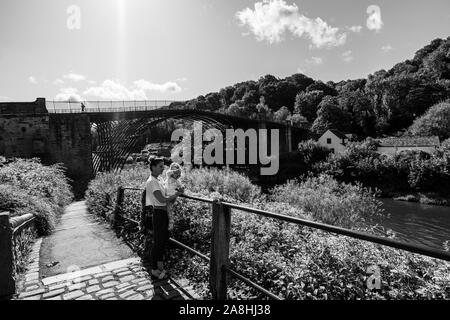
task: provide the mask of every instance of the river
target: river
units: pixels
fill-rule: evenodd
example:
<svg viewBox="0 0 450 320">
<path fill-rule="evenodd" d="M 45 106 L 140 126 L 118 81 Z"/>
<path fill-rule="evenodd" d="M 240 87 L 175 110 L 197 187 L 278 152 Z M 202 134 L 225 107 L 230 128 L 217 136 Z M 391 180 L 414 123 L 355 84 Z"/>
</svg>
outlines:
<svg viewBox="0 0 450 320">
<path fill-rule="evenodd" d="M 413 202 L 399 201 L 391 199 L 381 199 L 385 212 L 389 214 L 389 217 L 384 217 L 377 222 L 386 229 L 391 229 L 396 233 L 397 239 L 406 242 L 419 244 L 438 249 L 443 249 L 443 242 L 449 240 L 450 242 L 450 207 L 422 204 Z"/>
</svg>

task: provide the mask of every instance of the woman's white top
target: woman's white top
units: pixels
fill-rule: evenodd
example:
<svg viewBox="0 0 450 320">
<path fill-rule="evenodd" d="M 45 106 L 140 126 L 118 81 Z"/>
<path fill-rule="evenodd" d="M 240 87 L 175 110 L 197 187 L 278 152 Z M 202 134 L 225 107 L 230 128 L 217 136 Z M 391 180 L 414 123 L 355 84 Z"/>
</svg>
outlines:
<svg viewBox="0 0 450 320">
<path fill-rule="evenodd" d="M 168 178 L 165 185 L 166 193 L 167 197 L 168 196 L 174 195 L 177 191 L 177 188 L 181 187 L 181 183 L 179 180 L 172 177 L 168 177 Z"/>
<path fill-rule="evenodd" d="M 150 176 L 146 182 L 146 206 L 151 206 L 149 205 L 158 206 L 164 206 L 167 204 L 159 202 L 156 198 L 153 193 L 154 191 L 159 190 L 161 191 L 162 195 L 165 195 L 165 189 L 160 182 L 159 179 L 155 178 L 154 176 L 150 175 Z"/>
</svg>

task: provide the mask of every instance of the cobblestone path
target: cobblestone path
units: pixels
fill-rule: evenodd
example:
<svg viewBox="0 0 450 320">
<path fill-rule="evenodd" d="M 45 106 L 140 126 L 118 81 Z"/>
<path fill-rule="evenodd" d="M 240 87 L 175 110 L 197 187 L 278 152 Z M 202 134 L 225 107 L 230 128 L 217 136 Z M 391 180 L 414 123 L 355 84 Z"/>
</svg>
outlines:
<svg viewBox="0 0 450 320">
<path fill-rule="evenodd" d="M 14 299 L 35 300 L 165 300 L 171 299 L 184 300 L 199 298 L 185 279 L 152 280 L 149 274 L 137 256 L 116 237 L 114 233 L 104 221 L 95 221 L 87 214 L 84 202 L 76 202 L 66 208 L 65 212 L 54 233 L 47 237 L 37 239 L 33 246 L 26 272 L 18 282 L 18 293 Z M 60 267 L 52 269 L 55 265 Z"/>
</svg>

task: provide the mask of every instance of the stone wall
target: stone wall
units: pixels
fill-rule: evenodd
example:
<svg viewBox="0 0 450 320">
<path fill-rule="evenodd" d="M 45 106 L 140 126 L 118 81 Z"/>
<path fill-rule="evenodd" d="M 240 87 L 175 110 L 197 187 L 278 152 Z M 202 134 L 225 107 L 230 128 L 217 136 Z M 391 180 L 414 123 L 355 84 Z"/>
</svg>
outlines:
<svg viewBox="0 0 450 320">
<path fill-rule="evenodd" d="M 7 157 L 13 157 L 28 158 L 37 157 L 41 159 L 42 163 L 47 165 L 61 162 L 67 169 L 66 174 L 72 181 L 74 192 L 78 198 L 82 196 L 89 181 L 93 176 L 91 145 L 90 122 L 87 114 L 73 114 L 61 115 L 49 114 L 45 106 L 45 99 L 38 99 L 34 102 L 20 103 L 16 102 L 0 103 L 0 155 Z"/>
<path fill-rule="evenodd" d="M 67 175 L 73 182 L 74 193 L 78 198 L 82 196 L 89 182 L 93 178 L 92 153 L 92 145 L 90 129 L 90 121 L 87 114 L 79 114 L 55 115 L 51 114 L 49 121 L 49 138 L 48 143 L 50 163 L 63 163 L 67 169 Z"/>
</svg>

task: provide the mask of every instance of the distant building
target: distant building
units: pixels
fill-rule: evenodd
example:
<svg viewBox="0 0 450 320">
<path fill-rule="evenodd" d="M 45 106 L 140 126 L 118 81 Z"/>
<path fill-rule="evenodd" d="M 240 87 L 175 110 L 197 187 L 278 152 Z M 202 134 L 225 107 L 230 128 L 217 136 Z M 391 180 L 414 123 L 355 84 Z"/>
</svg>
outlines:
<svg viewBox="0 0 450 320">
<path fill-rule="evenodd" d="M 345 145 L 346 147 L 347 143 L 353 139 L 353 135 L 351 134 L 345 134 L 335 129 L 330 129 L 323 133 L 322 135 L 318 140 L 319 144 L 329 149 L 334 153 L 340 153 L 345 150 Z"/>
<path fill-rule="evenodd" d="M 377 139 L 378 146 L 377 151 L 380 153 L 389 154 L 393 154 L 400 151 L 407 150 L 418 150 L 430 153 L 440 146 L 439 137 L 435 136 L 428 137 L 390 137 L 381 139 Z"/>
</svg>

